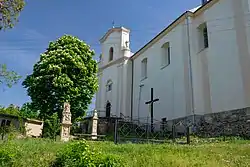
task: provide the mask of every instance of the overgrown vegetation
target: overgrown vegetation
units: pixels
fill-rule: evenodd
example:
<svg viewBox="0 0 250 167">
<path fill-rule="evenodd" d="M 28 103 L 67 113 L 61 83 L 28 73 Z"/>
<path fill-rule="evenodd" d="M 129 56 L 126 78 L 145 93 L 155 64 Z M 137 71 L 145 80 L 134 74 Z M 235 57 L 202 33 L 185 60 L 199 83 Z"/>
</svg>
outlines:
<svg viewBox="0 0 250 167">
<path fill-rule="evenodd" d="M 54 164 L 52 165 L 55 167 L 65 167 L 69 166 L 74 167 L 91 167 L 89 166 L 98 167 L 116 167 L 123 166 L 120 161 L 119 157 L 115 157 L 114 155 L 110 155 L 106 153 L 104 154 L 101 153 L 89 148 L 89 145 L 85 142 L 87 141 L 80 141 L 78 142 L 74 142 L 70 143 L 67 147 L 63 149 L 58 153 Z"/>
<path fill-rule="evenodd" d="M 55 140 L 56 140 L 57 135 L 59 135 L 60 131 L 60 126 L 61 128 L 60 122 L 60 118 L 59 120 L 58 115 L 59 114 L 55 113 L 53 115 L 48 117 L 44 122 L 43 135 L 43 137 L 48 138 Z"/>
<path fill-rule="evenodd" d="M 95 151 L 94 155 L 98 155 L 101 151 L 101 159 L 111 156 L 112 162 L 117 160 L 127 167 L 150 167 L 154 166 L 161 167 L 185 167 L 189 166 L 216 167 L 248 167 L 250 163 L 250 141 L 238 140 L 232 140 L 227 142 L 219 141 L 215 143 L 202 143 L 191 145 L 160 144 L 126 144 L 116 145 L 111 142 L 76 142 L 70 143 L 55 142 L 51 140 L 41 139 L 28 139 L 24 140 L 11 141 L 6 143 L 0 144 L 0 164 L 4 161 L 5 164 L 10 163 L 14 167 L 48 167 L 56 163 L 63 165 L 75 160 L 71 157 L 81 157 L 82 161 L 86 160 L 82 157 L 88 157 L 84 154 L 80 154 L 86 149 L 85 144 L 90 145 L 86 148 L 90 151 L 88 155 L 92 153 L 93 148 Z M 2 154 L 2 150 L 7 150 Z M 94 159 L 94 156 L 89 159 Z M 80 162 L 73 162 L 76 164 Z M 63 161 L 64 158 L 66 162 Z M 108 160 L 104 162 L 110 161 Z M 4 166 L 8 167 L 8 165 Z"/>
<path fill-rule="evenodd" d="M 20 109 L 19 107 L 12 104 L 11 104 L 7 107 L 1 107 L 0 105 L 0 114 L 6 114 L 16 116 L 23 118 L 37 119 L 38 118 L 38 114 L 39 114 L 37 111 L 32 108 L 31 103 L 25 103 Z"/>
</svg>

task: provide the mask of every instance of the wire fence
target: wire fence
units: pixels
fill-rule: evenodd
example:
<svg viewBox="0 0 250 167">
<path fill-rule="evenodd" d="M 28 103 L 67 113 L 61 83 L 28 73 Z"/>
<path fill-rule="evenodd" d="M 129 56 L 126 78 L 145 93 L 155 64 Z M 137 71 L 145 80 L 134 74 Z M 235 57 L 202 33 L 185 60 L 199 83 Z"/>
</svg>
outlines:
<svg viewBox="0 0 250 167">
<path fill-rule="evenodd" d="M 151 124 L 151 120 L 143 118 L 140 119 L 130 120 L 119 119 L 115 121 L 114 130 L 114 143 L 124 143 L 128 142 L 137 143 L 143 143 L 147 142 L 154 143 L 175 142 L 181 144 L 191 144 L 191 137 L 194 136 L 203 140 L 210 140 L 214 138 L 225 140 L 232 138 L 250 139 L 250 121 L 244 118 L 240 119 L 224 119 L 218 118 L 213 120 L 212 122 L 200 116 L 201 117 L 196 117 L 195 122 L 190 119 L 183 119 L 170 121 L 162 120 L 161 121 L 155 120 Z"/>
<path fill-rule="evenodd" d="M 184 118 L 180 118 L 173 120 L 166 120 L 165 118 L 161 120 L 154 119 L 151 122 L 151 117 L 145 117 L 135 118 L 127 117 L 123 115 L 113 115 L 110 117 L 99 117 L 98 122 L 98 134 L 106 136 L 105 140 L 114 141 L 116 144 L 130 142 L 135 143 L 156 143 L 173 142 L 183 144 L 189 144 L 194 141 L 194 137 L 200 140 L 210 141 L 219 139 L 224 141 L 233 138 L 250 139 L 250 108 L 244 108 L 231 111 L 215 113 L 204 115 L 192 115 Z M 85 133 L 91 133 L 87 122 L 85 128 Z M 91 121 L 91 117 L 85 120 Z"/>
</svg>

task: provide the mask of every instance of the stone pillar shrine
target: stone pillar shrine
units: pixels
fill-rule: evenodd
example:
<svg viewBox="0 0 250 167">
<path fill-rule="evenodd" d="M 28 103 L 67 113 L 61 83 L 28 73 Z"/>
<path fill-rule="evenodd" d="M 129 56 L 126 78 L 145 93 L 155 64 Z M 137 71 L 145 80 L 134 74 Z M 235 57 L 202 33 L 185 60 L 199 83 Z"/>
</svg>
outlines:
<svg viewBox="0 0 250 167">
<path fill-rule="evenodd" d="M 71 118 L 70 105 L 69 103 L 64 103 L 64 109 L 62 113 L 62 117 L 61 130 L 61 141 L 67 142 L 68 140 L 69 142 L 70 136 L 70 128 L 72 124 L 71 122 Z"/>
<path fill-rule="evenodd" d="M 97 133 L 98 121 L 98 117 L 97 112 L 95 109 L 93 114 L 92 121 L 92 125 L 91 138 L 94 140 L 98 139 L 97 138 Z"/>
</svg>

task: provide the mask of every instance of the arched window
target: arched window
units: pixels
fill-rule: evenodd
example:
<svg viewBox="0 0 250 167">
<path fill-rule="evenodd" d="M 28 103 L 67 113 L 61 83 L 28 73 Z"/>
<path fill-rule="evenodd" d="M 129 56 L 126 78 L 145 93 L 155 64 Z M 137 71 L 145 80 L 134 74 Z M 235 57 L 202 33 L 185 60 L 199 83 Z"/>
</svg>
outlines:
<svg viewBox="0 0 250 167">
<path fill-rule="evenodd" d="M 141 62 L 141 79 L 143 79 L 147 78 L 147 58 L 144 58 Z"/>
<path fill-rule="evenodd" d="M 198 29 L 198 34 L 199 40 L 198 38 L 199 42 L 198 40 L 199 44 L 199 51 L 200 51 L 209 47 L 208 34 L 207 24 L 205 23 L 201 23 L 203 24 L 199 25 L 197 29 Z"/>
<path fill-rule="evenodd" d="M 113 59 L 114 50 L 112 46 L 109 51 L 109 61 L 112 61 Z"/>
<path fill-rule="evenodd" d="M 106 117 L 110 117 L 111 113 L 111 104 L 108 100 L 106 106 Z"/>
<path fill-rule="evenodd" d="M 107 86 L 107 92 L 112 90 L 112 84 L 113 84 L 111 80 L 108 80 L 107 83 L 106 88 Z"/>
<path fill-rule="evenodd" d="M 170 44 L 171 43 L 167 42 L 163 44 L 162 47 L 162 64 L 161 62 L 162 67 L 168 66 L 170 63 L 170 52 L 171 54 L 170 49 Z"/>
</svg>

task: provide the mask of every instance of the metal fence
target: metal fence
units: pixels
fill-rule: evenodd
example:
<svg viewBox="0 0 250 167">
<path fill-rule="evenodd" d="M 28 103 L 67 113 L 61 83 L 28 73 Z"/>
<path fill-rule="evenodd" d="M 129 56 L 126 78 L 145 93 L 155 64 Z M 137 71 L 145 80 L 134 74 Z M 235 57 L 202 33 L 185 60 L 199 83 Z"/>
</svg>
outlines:
<svg viewBox="0 0 250 167">
<path fill-rule="evenodd" d="M 134 143 L 154 143 L 175 142 L 181 144 L 190 144 L 192 135 L 202 140 L 220 139 L 226 141 L 224 140 L 235 138 L 250 139 L 250 121 L 244 122 L 238 120 L 232 121 L 225 121 L 227 120 L 216 122 L 208 122 L 203 119 L 197 119 L 194 121 L 186 120 L 164 121 L 153 120 L 153 124 L 148 118 L 132 119 L 118 119 L 115 121 L 114 132 L 114 142 L 117 143 L 131 142 Z"/>
<path fill-rule="evenodd" d="M 154 143 L 159 143 L 170 142 L 174 141 L 178 138 L 186 137 L 186 140 L 182 143 L 189 143 L 190 140 L 189 135 L 190 137 L 189 129 L 190 127 L 180 121 L 170 124 L 166 121 L 153 120 L 153 124 L 148 118 L 139 118 L 141 119 L 127 120 L 122 119 L 120 120 L 116 120 L 115 125 L 115 129 L 114 127 L 115 133 L 114 142 L 117 143 L 131 142 L 136 143 L 143 143 L 147 142 Z"/>
</svg>

